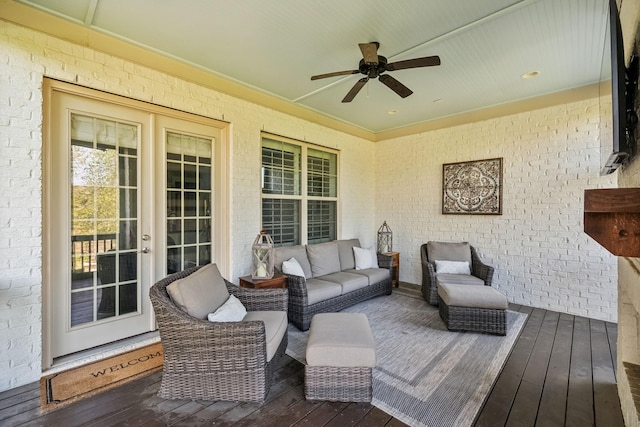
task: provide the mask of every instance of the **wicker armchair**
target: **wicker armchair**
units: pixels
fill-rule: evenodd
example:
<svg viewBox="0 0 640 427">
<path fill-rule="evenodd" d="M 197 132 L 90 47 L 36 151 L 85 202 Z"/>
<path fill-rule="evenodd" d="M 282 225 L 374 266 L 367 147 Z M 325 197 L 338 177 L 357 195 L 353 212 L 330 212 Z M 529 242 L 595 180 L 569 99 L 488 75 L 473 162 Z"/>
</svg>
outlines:
<svg viewBox="0 0 640 427">
<path fill-rule="evenodd" d="M 421 245 L 422 282 L 421 288 L 424 299 L 432 305 L 438 305 L 438 301 L 437 278 L 435 268 L 435 260 L 429 260 L 428 243 Z M 493 276 L 494 272 L 494 268 L 483 263 L 479 257 L 476 250 L 473 246 L 469 246 L 471 252 L 470 256 L 471 260 L 471 275 L 483 280 L 485 286 L 491 286 Z"/>
<path fill-rule="evenodd" d="M 263 402 L 269 390 L 273 369 L 284 354 L 288 341 L 286 332 L 271 361 L 267 360 L 265 325 L 263 321 L 215 322 L 195 318 L 174 305 L 165 288 L 174 281 L 188 276 L 201 267 L 195 267 L 169 276 L 151 286 L 150 297 L 155 313 L 164 353 L 164 364 L 162 380 L 158 395 L 163 398 L 174 399 L 241 401 Z M 225 280 L 229 293 L 235 295 L 244 305 L 248 311 L 288 311 L 288 293 L 286 289 L 271 289 L 259 290 L 240 288 Z"/>
</svg>

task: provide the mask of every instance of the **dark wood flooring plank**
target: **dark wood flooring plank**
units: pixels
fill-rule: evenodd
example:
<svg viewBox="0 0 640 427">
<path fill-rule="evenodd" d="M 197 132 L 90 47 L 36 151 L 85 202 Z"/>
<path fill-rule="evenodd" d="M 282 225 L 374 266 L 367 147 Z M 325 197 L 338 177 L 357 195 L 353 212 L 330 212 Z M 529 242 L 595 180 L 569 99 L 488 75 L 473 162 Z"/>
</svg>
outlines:
<svg viewBox="0 0 640 427">
<path fill-rule="evenodd" d="M 271 419 L 271 420 L 264 424 L 264 427 L 272 427 L 291 426 L 302 420 L 322 405 L 322 402 L 314 401 L 308 401 L 304 398 L 287 408 L 287 409 Z"/>
<path fill-rule="evenodd" d="M 375 427 L 379 426 L 381 427 L 386 426 L 393 417 L 390 415 L 375 407 L 372 407 L 370 411 L 359 421 L 354 425 L 361 427 Z"/>
<path fill-rule="evenodd" d="M 566 314 L 560 314 L 558 325 L 544 384 L 544 386 L 536 420 L 536 426 L 543 427 L 563 426 L 565 421 L 567 389 L 568 390 L 569 375 L 573 330 L 573 316 Z"/>
<path fill-rule="evenodd" d="M 546 311 L 543 321 L 522 378 L 521 384 L 517 391 L 511 410 L 507 419 L 506 426 L 534 426 L 543 389 L 546 373 L 548 368 L 559 319 L 559 313 L 550 311 Z"/>
<path fill-rule="evenodd" d="M 567 409 L 565 425 L 569 427 L 582 427 L 594 425 L 593 402 L 593 386 L 591 360 L 591 350 L 590 323 L 588 318 L 576 316 L 574 322 L 574 330 L 568 391 L 567 400 Z"/>
<path fill-rule="evenodd" d="M 593 379 L 593 393 L 595 417 L 595 426 L 619 427 L 623 427 L 624 425 L 619 399 L 614 397 L 617 391 L 614 369 L 605 323 L 601 320 L 590 320 L 591 330 L 592 367 Z"/>
<path fill-rule="evenodd" d="M 495 384 L 483 406 L 474 424 L 476 426 L 488 427 L 501 426 L 505 424 L 518 389 L 521 383 L 522 377 L 534 346 L 544 318 L 545 309 L 527 310 L 526 306 L 522 306 L 521 311 L 530 313 L 521 333 Z"/>
<path fill-rule="evenodd" d="M 345 408 L 335 417 L 332 420 L 325 424 L 325 427 L 342 427 L 355 425 L 358 422 L 372 409 L 372 405 L 365 403 L 351 403 Z"/>
<path fill-rule="evenodd" d="M 331 420 L 338 416 L 338 414 L 349 404 L 342 402 L 324 402 L 308 415 L 292 426 L 298 427 L 307 426 L 324 426 Z"/>
</svg>

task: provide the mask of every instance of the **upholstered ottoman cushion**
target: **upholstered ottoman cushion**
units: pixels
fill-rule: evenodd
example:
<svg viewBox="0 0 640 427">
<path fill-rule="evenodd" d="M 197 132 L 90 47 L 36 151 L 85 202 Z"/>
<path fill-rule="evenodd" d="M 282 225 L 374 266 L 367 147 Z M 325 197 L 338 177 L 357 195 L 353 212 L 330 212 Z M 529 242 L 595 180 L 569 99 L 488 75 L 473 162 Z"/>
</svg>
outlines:
<svg viewBox="0 0 640 427">
<path fill-rule="evenodd" d="M 508 306 L 508 302 L 505 296 L 495 289 L 488 286 L 480 286 L 453 284 L 442 284 L 438 286 L 439 313 L 449 330 L 457 330 L 481 332 L 486 332 L 501 335 L 506 335 L 506 310 Z"/>
<path fill-rule="evenodd" d="M 316 315 L 312 318 L 306 352 L 305 381 L 305 397 L 310 400 L 320 400 L 354 402 L 370 402 L 372 395 L 372 370 L 376 364 L 376 355 L 375 344 L 366 315 L 359 313 L 324 313 Z"/>
</svg>

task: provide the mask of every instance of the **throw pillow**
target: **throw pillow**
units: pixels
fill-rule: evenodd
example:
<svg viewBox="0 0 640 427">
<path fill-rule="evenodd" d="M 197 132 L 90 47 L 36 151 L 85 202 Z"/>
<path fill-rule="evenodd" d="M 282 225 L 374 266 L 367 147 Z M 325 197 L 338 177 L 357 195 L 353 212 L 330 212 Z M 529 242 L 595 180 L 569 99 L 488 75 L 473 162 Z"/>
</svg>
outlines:
<svg viewBox="0 0 640 427">
<path fill-rule="evenodd" d="M 305 277 L 304 271 L 301 265 L 296 259 L 292 257 L 288 260 L 282 263 L 282 272 L 287 275 L 291 275 Z"/>
<path fill-rule="evenodd" d="M 378 268 L 377 255 L 375 248 L 368 248 L 366 249 L 357 247 L 353 247 L 354 256 L 355 260 L 355 266 L 356 270 L 359 270 L 371 268 Z"/>
<path fill-rule="evenodd" d="M 234 295 L 230 295 L 226 302 L 212 313 L 209 313 L 207 317 L 210 322 L 236 322 L 240 321 L 248 314 L 246 309 L 239 299 L 237 299 Z"/>
<path fill-rule="evenodd" d="M 469 263 L 466 261 L 462 262 L 454 261 L 445 261 L 435 260 L 437 274 L 455 274 L 470 275 L 471 273 Z"/>
</svg>

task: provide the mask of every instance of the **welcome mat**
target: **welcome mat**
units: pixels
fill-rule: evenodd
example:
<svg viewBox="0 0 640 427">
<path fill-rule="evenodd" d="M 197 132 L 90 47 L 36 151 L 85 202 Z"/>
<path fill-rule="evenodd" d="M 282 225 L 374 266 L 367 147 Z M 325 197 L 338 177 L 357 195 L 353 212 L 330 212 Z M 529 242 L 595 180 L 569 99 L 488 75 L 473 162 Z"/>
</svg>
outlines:
<svg viewBox="0 0 640 427">
<path fill-rule="evenodd" d="M 125 383 L 161 370 L 163 366 L 163 351 L 162 346 L 159 342 L 144 347 L 57 373 L 40 378 L 40 394 L 41 408 L 43 412 L 50 411 Z"/>
</svg>

